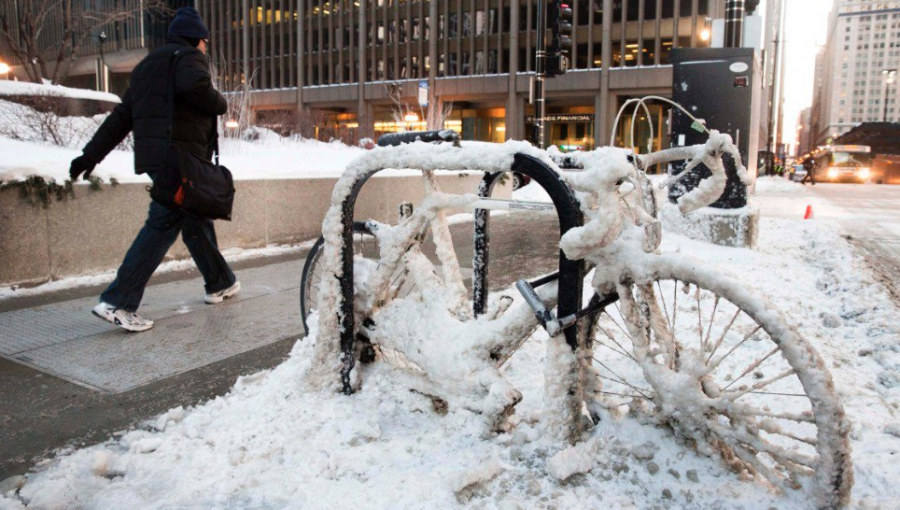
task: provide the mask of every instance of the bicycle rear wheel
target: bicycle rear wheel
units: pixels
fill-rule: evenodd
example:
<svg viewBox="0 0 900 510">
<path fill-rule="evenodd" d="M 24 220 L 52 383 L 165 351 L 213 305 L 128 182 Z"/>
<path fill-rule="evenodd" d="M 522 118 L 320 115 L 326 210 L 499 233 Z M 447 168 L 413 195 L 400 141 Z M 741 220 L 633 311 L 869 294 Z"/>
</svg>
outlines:
<svg viewBox="0 0 900 510">
<path fill-rule="evenodd" d="M 693 442 L 701 453 L 720 455 L 733 470 L 761 477 L 782 490 L 806 489 L 820 500 L 821 507 L 839 507 L 847 501 L 853 480 L 848 437 L 850 427 L 828 372 L 816 351 L 769 305 L 744 288 L 689 264 L 660 264 L 652 282 L 620 286 L 620 301 L 601 321 L 597 343 L 616 355 L 597 359 L 605 393 L 619 400 L 617 404 L 637 405 Z"/>
<path fill-rule="evenodd" d="M 307 318 L 317 308 L 320 289 L 323 276 L 324 266 L 322 259 L 322 248 L 324 244 L 324 237 L 320 237 L 309 251 L 303 268 L 300 289 L 300 311 L 305 331 L 308 332 Z M 369 229 L 366 222 L 353 222 L 354 244 L 354 254 L 373 260 L 378 260 L 379 256 L 377 242 L 374 235 Z"/>
</svg>

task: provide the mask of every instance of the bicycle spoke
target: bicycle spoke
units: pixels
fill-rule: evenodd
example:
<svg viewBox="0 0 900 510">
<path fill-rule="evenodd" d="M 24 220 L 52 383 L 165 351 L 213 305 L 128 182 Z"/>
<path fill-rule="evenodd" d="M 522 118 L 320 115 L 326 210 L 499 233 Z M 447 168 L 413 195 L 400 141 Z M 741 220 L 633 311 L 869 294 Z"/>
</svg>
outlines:
<svg viewBox="0 0 900 510">
<path fill-rule="evenodd" d="M 784 432 L 782 428 L 776 424 L 768 420 L 763 420 L 758 422 L 757 423 L 758 427 L 768 433 L 783 436 L 793 440 L 807 444 L 814 447 L 818 445 L 818 440 L 815 438 L 805 438 L 786 432 Z"/>
<path fill-rule="evenodd" d="M 629 398 L 637 399 L 648 400 L 647 398 L 639 395 L 619 393 L 601 390 L 595 392 L 597 393 L 611 395 Z"/>
<path fill-rule="evenodd" d="M 723 342 L 728 332 L 731 328 L 742 311 L 739 308 L 735 313 L 731 320 L 721 334 L 706 361 L 707 365 L 715 354 Z"/>
<path fill-rule="evenodd" d="M 697 307 L 698 331 L 697 335 L 700 341 L 700 351 L 701 357 L 703 352 L 703 331 L 704 329 L 702 323 L 702 309 L 700 295 L 701 290 L 698 285 L 695 294 L 696 301 Z"/>
<path fill-rule="evenodd" d="M 744 430 L 739 429 L 735 429 L 731 431 L 739 441 L 751 447 L 758 452 L 770 455 L 777 460 L 782 459 L 812 469 L 816 463 L 816 459 L 810 456 L 794 451 L 786 449 L 770 443 L 759 436 L 748 433 Z"/>
<path fill-rule="evenodd" d="M 757 416 L 778 419 L 782 419 L 796 422 L 815 423 L 814 417 L 809 412 L 798 413 L 765 411 L 758 409 L 746 404 L 739 406 L 732 405 L 728 410 L 729 413 L 741 416 Z"/>
<path fill-rule="evenodd" d="M 595 357 L 591 358 L 616 377 L 620 379 L 618 380 L 612 379 L 598 374 L 599 377 L 609 379 L 629 387 L 636 391 L 640 394 L 645 398 L 650 399 L 644 391 L 650 391 L 645 389 L 643 390 L 625 381 L 623 377 L 615 372 L 602 362 Z"/>
<path fill-rule="evenodd" d="M 809 395 L 804 394 L 777 392 L 756 391 L 752 391 L 748 393 L 755 394 L 774 395 L 779 396 L 800 397 L 809 399 Z"/>
<path fill-rule="evenodd" d="M 723 394 L 723 396 L 733 401 L 736 400 L 751 391 L 755 391 L 763 388 L 784 378 L 794 374 L 797 372 L 792 368 L 764 381 L 761 381 L 748 388 L 740 390 L 732 390 Z"/>
<path fill-rule="evenodd" d="M 784 478 L 776 473 L 770 468 L 762 463 L 758 457 L 750 451 L 739 445 L 734 445 L 730 448 L 738 458 L 746 464 L 750 466 L 753 470 L 768 480 L 777 487 L 784 488 Z"/>
<path fill-rule="evenodd" d="M 670 330 L 674 332 L 674 327 L 670 320 L 664 296 L 659 280 L 657 279 L 656 284 L 659 291 L 660 300 L 662 303 L 665 318 Z"/>
<path fill-rule="evenodd" d="M 726 358 L 742 345 L 752 336 L 762 328 L 758 324 L 755 329 L 748 334 L 725 354 L 715 361 L 710 365 L 708 365 L 705 374 L 708 374 L 714 371 L 722 361 Z"/>
<path fill-rule="evenodd" d="M 603 313 L 605 313 L 616 326 L 619 330 L 623 332 L 632 342 L 633 344 L 633 339 L 629 333 L 607 312 L 604 309 Z M 618 309 L 618 305 L 616 305 L 617 311 Z M 620 315 L 621 317 L 621 312 Z"/>
<path fill-rule="evenodd" d="M 757 360 L 753 363 L 739 376 L 733 380 L 726 386 L 722 390 L 724 391 L 731 387 L 733 384 L 757 368 L 770 357 L 781 349 L 777 346 L 767 354 L 763 357 Z"/>
<path fill-rule="evenodd" d="M 678 286 L 679 280 L 675 278 L 674 283 L 674 289 L 673 296 L 674 294 L 673 313 L 672 321 L 673 327 L 673 335 L 675 330 L 675 326 L 677 325 L 677 310 L 678 310 L 677 306 Z"/>
<path fill-rule="evenodd" d="M 702 339 L 701 346 L 701 356 L 704 351 L 708 345 L 709 340 L 711 333 L 712 328 L 715 321 L 715 317 L 718 305 L 720 300 L 720 296 L 716 295 L 715 297 L 713 309 L 711 315 L 707 332 L 704 339 Z M 702 329 L 701 332 L 702 335 Z"/>
<path fill-rule="evenodd" d="M 614 337 L 604 328 L 598 322 L 597 327 L 614 343 L 621 349 L 621 353 L 635 361 L 636 361 L 632 355 L 628 354 L 628 350 L 623 347 L 618 341 L 616 341 Z M 605 345 L 602 341 L 600 345 Z M 609 345 L 608 348 L 612 349 Z"/>
<path fill-rule="evenodd" d="M 620 356 L 627 357 L 633 360 L 634 360 L 634 358 L 628 354 L 624 352 L 614 348 L 601 341 L 600 340 L 599 344 L 616 353 L 620 355 Z"/>
</svg>

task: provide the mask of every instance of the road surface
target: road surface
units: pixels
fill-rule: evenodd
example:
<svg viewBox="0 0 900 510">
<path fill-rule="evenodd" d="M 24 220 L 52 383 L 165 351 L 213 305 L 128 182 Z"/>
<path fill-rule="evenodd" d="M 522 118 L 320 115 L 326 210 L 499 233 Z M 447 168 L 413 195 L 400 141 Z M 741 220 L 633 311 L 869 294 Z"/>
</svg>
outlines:
<svg viewBox="0 0 900 510">
<path fill-rule="evenodd" d="M 757 198 L 761 203 L 762 214 L 782 217 L 799 218 L 805 214 L 807 206 L 811 206 L 815 220 L 829 220 L 837 223 L 848 240 L 855 245 L 896 299 L 900 301 L 900 185 L 873 185 L 819 183 L 814 186 L 806 186 L 801 194 L 792 193 L 797 199 L 785 202 L 783 194 L 771 194 Z"/>
</svg>

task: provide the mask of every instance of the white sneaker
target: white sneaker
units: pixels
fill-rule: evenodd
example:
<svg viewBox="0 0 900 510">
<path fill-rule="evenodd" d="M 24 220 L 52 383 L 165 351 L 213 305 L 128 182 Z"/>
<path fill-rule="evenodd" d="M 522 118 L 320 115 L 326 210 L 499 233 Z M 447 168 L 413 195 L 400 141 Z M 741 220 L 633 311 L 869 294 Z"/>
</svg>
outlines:
<svg viewBox="0 0 900 510">
<path fill-rule="evenodd" d="M 241 286 L 239 281 L 235 281 L 235 283 L 230 287 L 221 291 L 213 293 L 207 293 L 205 296 L 205 303 L 210 304 L 218 304 L 235 295 L 240 291 Z"/>
<path fill-rule="evenodd" d="M 116 308 L 108 303 L 101 302 L 93 308 L 92 313 L 98 317 L 124 329 L 131 332 L 141 332 L 151 329 L 154 325 L 154 321 L 141 317 L 135 313 Z"/>
</svg>

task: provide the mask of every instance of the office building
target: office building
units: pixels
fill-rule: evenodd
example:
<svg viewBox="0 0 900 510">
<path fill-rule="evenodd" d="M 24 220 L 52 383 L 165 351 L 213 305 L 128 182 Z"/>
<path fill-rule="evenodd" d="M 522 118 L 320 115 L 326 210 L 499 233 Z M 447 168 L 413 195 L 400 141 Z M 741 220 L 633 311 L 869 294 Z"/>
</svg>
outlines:
<svg viewBox="0 0 900 510">
<path fill-rule="evenodd" d="M 317 126 L 338 130 L 353 130 L 356 137 L 376 137 L 384 132 L 424 128 L 426 109 L 412 108 L 416 118 L 396 115 L 396 101 L 417 105 L 420 96 L 432 103 L 452 104 L 452 112 L 445 125 L 460 131 L 465 139 L 498 141 L 531 138 L 533 110 L 528 97 L 535 64 L 536 2 L 513 0 L 351 0 L 328 1 L 292 0 L 197 0 L 197 6 L 213 32 L 213 56 L 225 90 L 239 91 L 249 84 L 253 106 L 261 120 L 283 118 L 286 113 L 300 110 L 315 116 Z M 671 96 L 672 81 L 671 50 L 676 47 L 702 47 L 709 44 L 711 19 L 724 17 L 724 0 L 578 0 L 572 2 L 574 32 L 570 72 L 548 81 L 550 143 L 587 148 L 609 143 L 615 111 L 628 98 L 650 94 Z M 656 106 L 651 111 L 656 149 L 666 144 L 668 107 Z M 646 147 L 650 135 L 643 118 L 636 144 Z M 630 117 L 613 136 L 619 138 L 630 129 Z"/>
<path fill-rule="evenodd" d="M 836 0 L 830 16 L 827 42 L 817 58 L 816 75 L 812 117 L 813 145 L 824 145 L 863 122 L 899 121 L 897 71 L 900 67 L 900 1 L 854 0 Z"/>
</svg>

